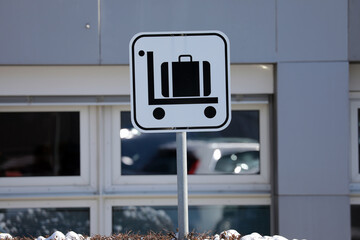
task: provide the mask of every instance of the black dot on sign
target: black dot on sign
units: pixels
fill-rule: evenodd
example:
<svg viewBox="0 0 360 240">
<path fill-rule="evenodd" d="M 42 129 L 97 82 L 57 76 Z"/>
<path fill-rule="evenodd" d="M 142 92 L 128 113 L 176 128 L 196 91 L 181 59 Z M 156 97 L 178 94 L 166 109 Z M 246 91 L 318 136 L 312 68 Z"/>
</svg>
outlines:
<svg viewBox="0 0 360 240">
<path fill-rule="evenodd" d="M 205 108 L 204 113 L 207 118 L 211 118 L 215 117 L 216 113 L 216 109 L 214 107 L 210 106 L 209 106 Z"/>
<path fill-rule="evenodd" d="M 138 54 L 140 55 L 138 56 L 144 56 L 145 54 L 146 53 L 142 50 L 140 50 Z"/>
<path fill-rule="evenodd" d="M 165 113 L 164 109 L 163 109 L 159 107 L 155 109 L 154 108 L 153 114 L 154 118 L 158 120 L 160 120 L 164 118 L 165 114 Z"/>
</svg>

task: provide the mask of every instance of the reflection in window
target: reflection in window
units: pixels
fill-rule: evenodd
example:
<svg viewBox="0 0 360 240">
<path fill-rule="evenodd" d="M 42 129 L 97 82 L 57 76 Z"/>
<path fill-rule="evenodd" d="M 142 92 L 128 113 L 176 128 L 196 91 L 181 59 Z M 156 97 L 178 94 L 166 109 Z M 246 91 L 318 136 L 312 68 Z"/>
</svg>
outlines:
<svg viewBox="0 0 360 240">
<path fill-rule="evenodd" d="M 76 176 L 80 175 L 80 127 L 79 112 L 0 112 L 0 177 L 7 177 L 32 176 Z"/>
<path fill-rule="evenodd" d="M 270 235 L 270 210 L 269 206 L 223 206 L 215 205 L 213 206 L 189 206 L 189 230 L 201 233 L 207 232 L 215 234 L 228 229 L 235 229 L 239 231 L 244 235 L 254 232 L 258 232 L 262 235 Z M 113 207 L 112 229 L 113 233 L 138 232 L 142 234 L 146 234 L 150 231 L 159 232 L 163 231 L 171 232 L 175 232 L 177 225 L 177 206 L 162 206 L 152 207 L 132 206 L 130 207 Z"/>
<path fill-rule="evenodd" d="M 225 130 L 217 132 L 190 132 L 187 134 L 188 162 L 188 174 L 260 174 L 260 165 L 259 152 L 260 150 L 259 110 L 239 110 L 237 111 L 232 111 L 232 120 L 229 126 Z M 121 112 L 121 128 L 120 132 L 121 144 L 121 171 L 122 175 L 176 174 L 176 137 L 175 133 L 158 133 L 144 134 L 139 132 L 132 126 L 130 118 L 130 112 Z"/>
<path fill-rule="evenodd" d="M 259 151 L 244 151 L 246 152 L 233 153 L 225 155 L 219 158 L 215 167 L 215 170 L 221 172 L 247 173 L 251 174 L 255 174 L 260 172 L 259 156 Z M 258 161 L 254 161 L 255 158 Z"/>
<path fill-rule="evenodd" d="M 60 231 L 65 233 L 71 230 L 84 235 L 90 235 L 90 208 L 37 208 L 19 209 L 15 209 L 0 209 L 0 232 L 4 232 L 9 233 L 13 236 L 17 236 L 36 237 L 42 235 L 50 235 L 55 231 Z"/>
<path fill-rule="evenodd" d="M 352 240 L 360 240 L 360 205 L 351 205 L 351 230 Z"/>
</svg>

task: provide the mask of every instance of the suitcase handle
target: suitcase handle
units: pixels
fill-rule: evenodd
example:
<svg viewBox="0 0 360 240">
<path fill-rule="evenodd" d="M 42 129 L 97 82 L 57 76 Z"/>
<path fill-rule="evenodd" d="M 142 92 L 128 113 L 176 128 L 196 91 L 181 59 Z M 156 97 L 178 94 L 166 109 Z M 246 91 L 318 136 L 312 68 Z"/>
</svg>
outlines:
<svg viewBox="0 0 360 240">
<path fill-rule="evenodd" d="M 179 55 L 178 60 L 180 62 L 181 62 L 181 58 L 185 57 L 189 57 L 190 58 L 190 62 L 192 62 L 192 56 L 190 55 Z"/>
</svg>

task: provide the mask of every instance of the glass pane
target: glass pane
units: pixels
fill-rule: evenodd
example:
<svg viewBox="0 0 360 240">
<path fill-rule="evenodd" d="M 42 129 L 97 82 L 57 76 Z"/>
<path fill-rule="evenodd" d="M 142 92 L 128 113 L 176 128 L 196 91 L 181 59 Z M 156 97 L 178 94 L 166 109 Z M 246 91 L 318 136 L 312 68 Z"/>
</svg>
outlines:
<svg viewBox="0 0 360 240">
<path fill-rule="evenodd" d="M 259 120 L 259 111 L 255 110 L 239 110 L 237 111 L 232 111 L 232 120 L 229 126 L 225 130 L 217 132 L 189 132 L 187 135 L 187 143 L 188 151 L 187 155 L 188 163 L 188 174 L 260 174 L 260 146 L 259 141 L 260 137 Z M 139 132 L 132 126 L 130 118 L 130 112 L 121 112 L 121 128 L 120 132 L 122 157 L 121 160 L 121 171 L 122 175 L 176 174 L 176 137 L 175 133 L 158 133 L 144 134 Z"/>
<path fill-rule="evenodd" d="M 80 176 L 80 131 L 79 112 L 0 112 L 0 177 L 7 177 L 42 176 Z"/>
<path fill-rule="evenodd" d="M 189 206 L 189 231 L 193 231 L 199 233 L 203 233 L 207 232 L 215 234 L 225 230 L 234 229 L 238 230 L 242 235 L 249 234 L 256 231 L 262 235 L 270 235 L 270 206 L 223 206 L 215 205 L 213 206 Z M 133 206 L 131 207 L 113 207 L 113 225 L 112 229 L 113 233 L 123 233 L 131 231 L 137 233 L 145 234 L 151 231 L 157 232 L 166 231 L 175 232 L 177 225 L 177 206 L 165 206 L 153 207 Z"/>
<path fill-rule="evenodd" d="M 360 205 L 351 205 L 351 230 L 352 240 L 360 240 Z"/>
<path fill-rule="evenodd" d="M 84 235 L 90 235 L 90 208 L 31 208 L 23 209 L 0 209 L 0 232 L 4 232 L 9 233 L 13 236 L 18 236 L 37 237 L 41 235 L 50 235 L 55 231 L 60 231 L 65 234 L 71 230 Z"/>
</svg>

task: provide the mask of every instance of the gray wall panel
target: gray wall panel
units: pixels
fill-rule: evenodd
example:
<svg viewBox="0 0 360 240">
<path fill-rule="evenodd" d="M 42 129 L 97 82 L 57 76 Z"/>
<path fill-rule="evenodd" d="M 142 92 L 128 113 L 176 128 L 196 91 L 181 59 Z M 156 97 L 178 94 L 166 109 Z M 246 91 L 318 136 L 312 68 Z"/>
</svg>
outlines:
<svg viewBox="0 0 360 240">
<path fill-rule="evenodd" d="M 349 0 L 349 60 L 352 61 L 360 61 L 360 1 L 358 0 Z"/>
<path fill-rule="evenodd" d="M 128 47 L 131 37 L 138 32 L 149 31 L 183 31 L 206 30 L 218 30 L 222 31 L 229 37 L 231 44 L 231 62 L 274 62 L 275 58 L 276 37 L 275 32 L 275 0 L 256 0 L 228 1 L 224 2 L 215 0 L 202 0 L 194 1 L 190 0 L 180 1 L 156 0 L 149 1 L 145 0 L 126 0 L 122 1 L 112 0 L 101 1 L 101 62 L 105 64 L 128 64 Z"/>
<path fill-rule="evenodd" d="M 335 62 L 331 63 L 282 63 L 278 65 L 277 93 L 278 145 L 278 188 L 279 194 L 348 194 L 349 167 L 349 131 L 348 126 L 349 122 L 348 77 L 348 63 L 342 62 Z"/>
<path fill-rule="evenodd" d="M 347 1 L 341 0 L 298 1 L 278 0 L 278 61 L 310 61 L 323 60 L 327 61 L 342 60 L 347 60 L 347 54 L 348 50 L 347 45 Z"/>
<path fill-rule="evenodd" d="M 22 0 L 2 0 L 0 3 L 0 64 L 99 64 L 99 58 L 98 13 L 98 4 L 97 0 L 85 0 L 69 1 L 55 0 L 51 1 L 43 0 L 34 0 L 30 1 Z M 84 27 L 87 23 L 91 26 L 89 30 Z"/>
<path fill-rule="evenodd" d="M 319 240 L 323 239 L 330 240 L 346 240 L 351 239 L 350 234 L 350 215 L 349 198 L 346 196 L 281 196 L 279 199 L 279 204 L 280 208 L 279 213 L 279 233 L 289 239 L 298 239 Z"/>
</svg>

